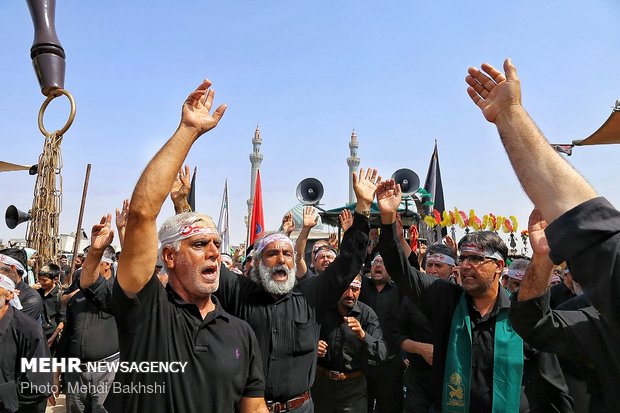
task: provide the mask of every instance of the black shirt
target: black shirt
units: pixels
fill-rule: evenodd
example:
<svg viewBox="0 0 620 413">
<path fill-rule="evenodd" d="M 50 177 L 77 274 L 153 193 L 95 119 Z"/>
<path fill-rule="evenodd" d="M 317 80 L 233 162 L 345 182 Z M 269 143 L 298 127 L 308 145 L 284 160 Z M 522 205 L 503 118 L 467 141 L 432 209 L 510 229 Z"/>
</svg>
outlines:
<svg viewBox="0 0 620 413">
<path fill-rule="evenodd" d="M 283 402 L 298 396 L 310 389 L 314 381 L 316 361 L 316 353 L 319 336 L 319 321 L 325 313 L 331 310 L 360 269 L 362 265 L 368 238 L 368 222 L 366 218 L 356 213 L 351 227 L 345 232 L 339 254 L 326 270 L 319 275 L 296 285 L 292 291 L 275 299 L 258 284 L 250 279 L 238 276 L 222 266 L 220 274 L 220 285 L 216 294 L 225 310 L 248 322 L 256 334 L 261 352 L 267 381 L 265 392 L 267 401 Z"/>
<path fill-rule="evenodd" d="M 43 329 L 46 336 L 48 339 L 52 335 L 59 323 L 64 322 L 65 320 L 65 310 L 61 305 L 60 295 L 58 286 L 55 286 L 46 296 L 44 289 L 37 290 L 39 293 L 43 301 Z"/>
<path fill-rule="evenodd" d="M 360 302 L 356 302 L 346 316 L 355 317 L 360 323 L 366 334 L 363 341 L 359 339 L 344 320 L 344 316 L 335 308 L 326 314 L 321 321 L 320 338 L 328 343 L 326 356 L 318 359 L 318 365 L 330 370 L 347 373 L 355 371 L 363 371 L 368 364 L 374 365 L 386 359 L 387 351 L 382 337 L 382 333 L 378 318 L 372 308 Z"/>
<path fill-rule="evenodd" d="M 7 411 L 12 412 L 17 411 L 19 406 L 23 407 L 37 403 L 48 397 L 49 393 L 38 393 L 38 390 L 45 389 L 53 382 L 52 373 L 34 373 L 21 370 L 21 358 L 29 359 L 42 357 L 49 358 L 50 352 L 40 324 L 20 311 L 16 311 L 9 303 L 9 307 L 0 321 L 0 411 Z M 30 383 L 34 385 L 24 388 L 18 383 Z"/>
<path fill-rule="evenodd" d="M 397 319 L 396 338 L 396 343 L 399 348 L 406 339 L 410 339 L 417 342 L 433 344 L 433 333 L 431 325 L 425 314 L 413 303 L 409 297 L 405 296 L 402 300 Z M 418 354 L 406 353 L 407 357 L 411 364 L 409 368 L 415 368 L 430 369 L 430 366 L 422 356 Z"/>
<path fill-rule="evenodd" d="M 575 293 L 573 293 L 562 281 L 562 283 L 555 285 L 550 288 L 550 304 L 551 308 L 555 309 L 556 308 L 563 303 L 575 297 Z"/>
<path fill-rule="evenodd" d="M 164 289 L 157 277 L 153 276 L 136 297 L 128 299 L 117 282 L 114 286 L 113 307 L 120 336 L 120 361 L 188 362 L 184 373 L 138 373 L 117 373 L 115 380 L 122 384 L 141 383 L 148 385 L 160 384 L 165 386 L 163 390 L 150 394 L 111 394 L 106 401 L 105 407 L 112 412 L 233 412 L 241 397 L 264 397 L 264 379 L 260 354 L 255 336 L 248 324 L 226 313 L 215 296 L 210 296 L 216 308 L 203 319 L 198 307 L 181 299 L 169 285 Z"/>
<path fill-rule="evenodd" d="M 370 306 L 376 313 L 379 318 L 380 324 L 388 351 L 388 357 L 401 353 L 397 342 L 397 317 L 401 300 L 401 295 L 397 286 L 392 280 L 386 283 L 382 290 L 378 291 L 372 280 L 363 276 L 361 292 L 359 298 L 360 301 Z"/>
<path fill-rule="evenodd" d="M 43 303 L 41 297 L 37 291 L 21 280 L 20 282 L 16 284 L 16 287 L 19 291 L 19 299 L 23 307 L 21 311 L 26 314 L 27 314 L 36 320 L 41 323 L 43 319 L 42 317 L 43 311 Z"/>
<path fill-rule="evenodd" d="M 114 280 L 114 276 L 106 279 L 100 275 L 96 282 L 88 289 L 78 291 L 75 295 L 70 298 L 67 304 L 65 326 L 58 350 L 59 355 L 63 357 L 78 357 L 84 362 L 101 360 L 119 352 L 119 344 L 115 319 L 108 309 Z M 79 276 L 74 279 L 74 285 L 79 286 Z M 69 293 L 72 289 L 68 289 L 65 294 Z"/>
<path fill-rule="evenodd" d="M 620 334 L 593 306 L 574 311 L 552 310 L 549 306 L 549 292 L 542 296 L 519 302 L 513 302 L 510 314 L 510 319 L 515 330 L 529 343 L 542 351 L 552 352 L 563 358 L 593 364 L 597 371 L 603 388 L 607 412 L 620 412 L 620 394 L 617 387 L 620 382 Z"/>
<path fill-rule="evenodd" d="M 412 300 L 429 319 L 434 331 L 433 344 L 434 342 L 432 374 L 432 396 L 436 408 L 440 408 L 446 357 L 452 322 L 454 312 L 464 291 L 461 286 L 420 272 L 409 265 L 396 236 L 395 225 L 382 225 L 380 240 L 380 253 L 391 276 L 405 294 L 409 296 Z M 483 317 L 474 309 L 469 295 L 466 295 L 472 330 L 472 367 L 470 389 L 470 412 L 491 412 L 492 402 L 494 338 L 496 317 L 500 310 L 510 307 L 510 301 L 507 294 L 500 290 L 492 311 Z"/>
</svg>

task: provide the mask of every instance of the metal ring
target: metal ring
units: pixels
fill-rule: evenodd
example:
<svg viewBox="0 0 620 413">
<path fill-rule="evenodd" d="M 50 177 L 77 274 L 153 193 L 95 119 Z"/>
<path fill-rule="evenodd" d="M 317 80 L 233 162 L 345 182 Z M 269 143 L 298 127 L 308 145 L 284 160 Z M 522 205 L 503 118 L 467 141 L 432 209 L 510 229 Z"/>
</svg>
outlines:
<svg viewBox="0 0 620 413">
<path fill-rule="evenodd" d="M 49 136 L 50 134 L 45 128 L 43 124 L 43 117 L 46 109 L 50 102 L 57 97 L 61 95 L 65 95 L 69 100 L 71 105 L 69 118 L 66 123 L 61 129 L 56 131 L 55 134 L 58 136 L 62 136 L 69 129 L 73 122 L 75 117 L 76 110 L 76 106 L 75 101 L 71 93 L 64 89 L 59 88 L 52 91 L 47 97 L 43 103 L 39 111 L 38 118 L 38 125 L 40 130 L 44 136 Z"/>
</svg>

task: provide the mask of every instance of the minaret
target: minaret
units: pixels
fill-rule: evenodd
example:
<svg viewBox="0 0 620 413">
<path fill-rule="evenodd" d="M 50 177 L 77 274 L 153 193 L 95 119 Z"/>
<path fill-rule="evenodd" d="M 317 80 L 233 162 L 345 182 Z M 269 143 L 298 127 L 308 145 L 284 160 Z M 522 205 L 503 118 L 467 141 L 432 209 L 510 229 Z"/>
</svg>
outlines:
<svg viewBox="0 0 620 413">
<path fill-rule="evenodd" d="M 357 156 L 357 150 L 359 146 L 356 134 L 354 128 L 353 130 L 349 144 L 350 151 L 350 155 L 347 159 L 347 163 L 349 167 L 349 198 L 348 203 L 356 202 L 355 191 L 354 193 L 352 176 L 353 172 L 357 173 L 360 162 L 360 160 Z"/>
<path fill-rule="evenodd" d="M 253 200 L 255 192 L 255 188 L 257 173 L 260 167 L 261 163 L 263 159 L 263 155 L 261 154 L 260 149 L 262 142 L 258 125 L 257 126 L 252 141 L 253 149 L 252 153 L 248 156 L 251 163 L 251 183 L 249 199 L 247 200 L 248 208 L 248 226 L 250 221 L 253 204 Z"/>
</svg>

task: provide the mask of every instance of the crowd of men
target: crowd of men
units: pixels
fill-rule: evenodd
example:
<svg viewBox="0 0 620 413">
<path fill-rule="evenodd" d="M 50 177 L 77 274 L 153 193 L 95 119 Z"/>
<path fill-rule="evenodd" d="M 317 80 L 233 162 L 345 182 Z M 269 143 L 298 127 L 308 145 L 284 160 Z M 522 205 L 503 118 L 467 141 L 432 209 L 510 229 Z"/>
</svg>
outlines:
<svg viewBox="0 0 620 413">
<path fill-rule="evenodd" d="M 214 92 L 206 80 L 184 101 L 180 126 L 145 168 L 131 196 L 116 213 L 116 226 L 122 249 L 120 258 L 113 248 L 112 214 L 106 214 L 92 227 L 91 246 L 68 267 L 67 256 L 41 267 L 29 281 L 29 251 L 16 248 L 0 250 L 0 412 L 43 412 L 64 388 L 68 412 L 493 412 L 620 412 L 620 397 L 613 387 L 620 382 L 620 273 L 620 214 L 552 149 L 521 104 L 520 85 L 515 66 L 507 59 L 502 72 L 487 64 L 468 70 L 466 91 L 488 121 L 494 123 L 519 180 L 535 207 L 527 224 L 533 253 L 531 259 L 508 257 L 508 247 L 495 231 L 470 232 L 457 241 L 449 237 L 427 247 L 406 237 L 398 211 L 403 196 L 395 180 L 382 180 L 376 169 L 360 169 L 352 178 L 357 201 L 353 210 L 344 210 L 339 217 L 344 236 L 311 242 L 308 235 L 319 220 L 313 207 L 304 208 L 300 235 L 292 241 L 293 220 L 290 214 L 284 216 L 281 231 L 263 233 L 245 252 L 233 256 L 220 252 L 220 235 L 211 217 L 191 210 L 187 202 L 189 170 L 182 165 L 190 149 L 203 134 L 216 127 L 227 109 L 225 104 L 212 111 Z M 19 360 L 52 357 L 80 359 L 80 371 L 28 371 Z M 183 373 L 169 369 L 90 371 L 89 362 L 114 363 L 181 362 Z M 176 212 L 157 229 L 156 220 L 168 195 L 173 201 Z M 376 200 L 380 215 L 380 228 L 370 228 L 370 206 Z"/>
</svg>

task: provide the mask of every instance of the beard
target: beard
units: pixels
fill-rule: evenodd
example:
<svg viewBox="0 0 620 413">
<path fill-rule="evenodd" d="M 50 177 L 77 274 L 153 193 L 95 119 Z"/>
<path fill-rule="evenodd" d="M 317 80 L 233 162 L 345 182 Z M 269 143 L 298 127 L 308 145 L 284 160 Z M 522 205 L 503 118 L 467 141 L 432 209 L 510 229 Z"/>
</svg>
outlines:
<svg viewBox="0 0 620 413">
<path fill-rule="evenodd" d="M 251 273 L 252 279 L 259 284 L 269 293 L 276 295 L 282 295 L 286 294 L 293 289 L 295 283 L 296 265 L 291 270 L 285 265 L 276 266 L 271 268 L 264 265 L 262 261 L 259 261 L 258 265 L 258 269 L 254 269 Z M 286 281 L 280 282 L 273 280 L 272 276 L 276 271 L 286 271 L 287 277 Z"/>
</svg>

